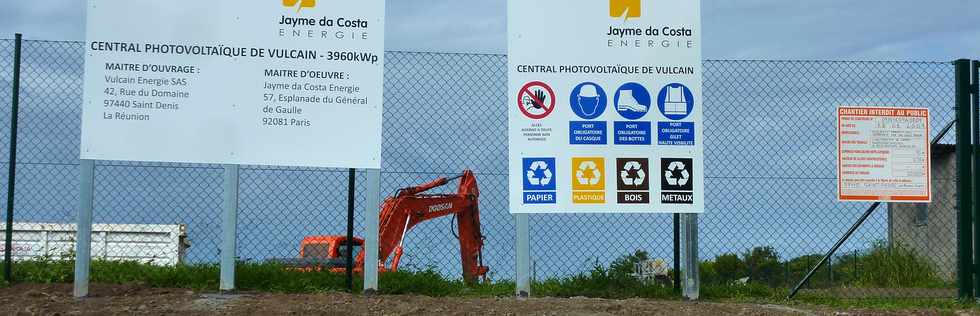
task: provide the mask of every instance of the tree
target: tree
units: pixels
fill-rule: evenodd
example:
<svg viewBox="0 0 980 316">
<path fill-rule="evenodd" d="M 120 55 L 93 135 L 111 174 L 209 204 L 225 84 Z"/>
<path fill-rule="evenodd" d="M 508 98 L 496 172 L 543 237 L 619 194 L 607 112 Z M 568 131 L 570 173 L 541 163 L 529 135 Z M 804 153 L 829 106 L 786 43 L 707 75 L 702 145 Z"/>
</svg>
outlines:
<svg viewBox="0 0 980 316">
<path fill-rule="evenodd" d="M 636 264 L 649 259 L 649 255 L 646 251 L 638 250 L 631 254 L 623 256 L 617 259 L 610 264 L 610 274 L 614 276 L 628 276 L 634 273 Z"/>
<path fill-rule="evenodd" d="M 743 255 L 748 274 L 749 280 L 751 282 L 763 283 L 772 286 L 777 283 L 780 269 L 780 265 L 778 255 L 774 248 L 770 246 L 764 247 L 756 247 Z"/>
<path fill-rule="evenodd" d="M 744 261 L 734 254 L 729 253 L 720 255 L 715 258 L 715 263 L 714 268 L 720 281 L 724 283 L 728 283 L 747 276 L 746 265 Z"/>
</svg>

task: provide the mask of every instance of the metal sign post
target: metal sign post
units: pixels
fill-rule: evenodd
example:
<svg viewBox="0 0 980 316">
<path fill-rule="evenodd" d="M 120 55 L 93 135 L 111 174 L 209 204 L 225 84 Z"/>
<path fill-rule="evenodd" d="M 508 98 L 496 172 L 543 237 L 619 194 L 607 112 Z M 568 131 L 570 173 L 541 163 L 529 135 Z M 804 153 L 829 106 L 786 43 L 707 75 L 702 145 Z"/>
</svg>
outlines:
<svg viewBox="0 0 980 316">
<path fill-rule="evenodd" d="M 348 197 L 347 220 L 347 228 L 345 253 L 346 259 L 346 282 L 349 293 L 354 291 L 353 281 L 354 255 L 353 251 L 354 235 L 353 237 L 354 221 L 355 193 L 356 187 L 356 169 L 350 168 L 348 171 Z"/>
<path fill-rule="evenodd" d="M 364 209 L 365 218 L 364 249 L 365 254 L 364 267 L 364 293 L 369 295 L 377 292 L 378 288 L 378 272 L 379 240 L 380 184 L 380 169 L 368 169 L 366 172 L 366 187 Z"/>
<path fill-rule="evenodd" d="M 681 214 L 682 241 L 683 249 L 682 253 L 683 269 L 683 298 L 688 301 L 695 301 L 699 299 L 700 288 L 699 267 L 700 261 L 698 255 L 698 214 Z"/>
<path fill-rule="evenodd" d="M 92 222 L 94 201 L 94 161 L 84 159 L 80 161 L 80 170 L 79 205 L 76 230 L 76 250 L 74 284 L 74 296 L 79 298 L 88 296 L 89 290 L 89 278 L 91 255 Z"/>
<path fill-rule="evenodd" d="M 524 298 L 531 296 L 530 263 L 530 251 L 529 214 L 514 214 L 517 226 L 516 235 L 516 257 L 517 261 L 516 276 L 516 296 Z"/>
<path fill-rule="evenodd" d="M 13 226 L 16 170 L 16 158 L 19 103 L 20 71 L 22 34 L 17 33 L 15 37 L 14 64 L 14 70 L 12 88 L 12 98 L 10 139 L 10 152 L 8 168 L 8 183 L 4 253 L 4 279 L 8 282 L 13 282 L 12 269 L 12 254 L 13 250 L 12 239 Z"/>
<path fill-rule="evenodd" d="M 220 267 L 220 291 L 235 291 L 235 271 L 237 244 L 237 227 L 239 183 L 239 165 L 224 165 L 224 186 L 222 224 L 222 235 Z"/>
</svg>

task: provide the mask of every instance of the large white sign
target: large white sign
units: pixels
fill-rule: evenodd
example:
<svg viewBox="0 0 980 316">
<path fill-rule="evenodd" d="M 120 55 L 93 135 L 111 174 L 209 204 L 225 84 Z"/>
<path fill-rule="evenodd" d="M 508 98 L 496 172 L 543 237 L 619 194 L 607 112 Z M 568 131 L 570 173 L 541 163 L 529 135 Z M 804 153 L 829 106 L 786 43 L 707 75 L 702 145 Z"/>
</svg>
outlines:
<svg viewBox="0 0 980 316">
<path fill-rule="evenodd" d="M 931 201 L 931 186 L 929 110 L 924 108 L 839 107 L 838 114 L 838 198 L 842 201 L 878 201 L 918 203 Z"/>
<path fill-rule="evenodd" d="M 380 168 L 384 24 L 384 0 L 274 0 L 252 1 L 228 0 L 203 1 L 185 0 L 176 1 L 88 0 L 87 33 L 81 159 L 277 165 L 323 167 Z"/>
<path fill-rule="evenodd" d="M 662 212 L 695 213 L 704 211 L 701 36 L 700 1 L 636 0 L 595 1 L 591 0 L 508 0 L 509 100 L 509 205 L 512 213 L 623 212 Z"/>
</svg>

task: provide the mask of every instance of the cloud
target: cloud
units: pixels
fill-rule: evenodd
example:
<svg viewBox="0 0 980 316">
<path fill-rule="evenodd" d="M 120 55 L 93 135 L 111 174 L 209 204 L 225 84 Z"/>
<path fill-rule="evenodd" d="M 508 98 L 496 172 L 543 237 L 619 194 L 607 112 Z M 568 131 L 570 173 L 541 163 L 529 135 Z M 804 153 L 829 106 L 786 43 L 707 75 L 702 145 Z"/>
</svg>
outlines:
<svg viewBox="0 0 980 316">
<path fill-rule="evenodd" d="M 976 57 L 980 51 L 980 25 L 975 17 L 980 17 L 980 6 L 973 0 L 940 0 L 927 3 L 908 0 L 819 0 L 797 1 L 773 0 L 741 0 L 737 1 L 705 0 L 703 4 L 704 56 L 710 59 L 794 59 L 949 60 L 962 57 Z M 387 2 L 386 46 L 388 50 L 449 52 L 506 53 L 506 0 L 392 0 Z M 84 1 L 9 1 L 0 12 L 0 37 L 8 37 L 15 32 L 23 32 L 28 39 L 66 40 L 82 40 L 84 36 Z"/>
<path fill-rule="evenodd" d="M 755 0 L 737 1 L 706 1 L 703 10 L 705 57 L 729 59 L 876 59 L 923 60 L 951 60 L 955 54 L 977 54 L 978 44 L 942 40 L 950 38 L 961 38 L 980 29 L 980 23 L 968 17 L 980 16 L 980 8 L 975 1 L 961 0 L 934 1 L 928 4 L 918 1 L 901 0 L 897 1 L 873 0 L 859 1 L 837 0 L 805 1 Z"/>
<path fill-rule="evenodd" d="M 6 1 L 0 10 L 0 38 L 11 38 L 14 33 L 23 33 L 26 39 L 59 40 L 83 40 L 85 28 L 84 9 L 85 1 Z"/>
<path fill-rule="evenodd" d="M 387 10 L 386 47 L 391 50 L 457 52 L 490 53 L 504 53 L 506 49 L 506 1 L 494 0 L 472 0 L 468 1 L 448 0 L 413 0 L 409 1 L 388 1 Z"/>
</svg>

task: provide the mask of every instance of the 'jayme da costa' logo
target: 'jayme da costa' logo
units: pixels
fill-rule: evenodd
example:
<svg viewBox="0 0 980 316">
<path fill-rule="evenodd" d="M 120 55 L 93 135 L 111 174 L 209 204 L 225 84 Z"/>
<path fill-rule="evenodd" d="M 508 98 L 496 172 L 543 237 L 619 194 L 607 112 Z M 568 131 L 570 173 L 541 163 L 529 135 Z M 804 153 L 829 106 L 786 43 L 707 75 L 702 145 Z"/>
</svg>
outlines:
<svg viewBox="0 0 980 316">
<path fill-rule="evenodd" d="M 316 5 L 316 0 L 282 0 L 283 6 L 290 8 L 297 7 L 297 12 L 305 8 L 314 8 Z"/>
<path fill-rule="evenodd" d="M 607 37 L 603 39 L 607 47 L 620 48 L 677 48 L 690 49 L 695 48 L 694 35 L 694 29 L 688 25 L 637 25 L 636 21 L 628 21 L 632 19 L 638 19 L 642 17 L 642 0 L 609 0 L 609 17 L 623 20 L 617 23 L 611 23 L 606 33 Z"/>
<path fill-rule="evenodd" d="M 283 8 L 296 8 L 298 14 L 281 14 L 277 21 L 279 37 L 300 38 L 331 40 L 368 40 L 369 19 L 346 16 L 312 16 L 298 13 L 304 9 L 312 9 L 317 7 L 317 0 L 281 0 Z"/>
</svg>

